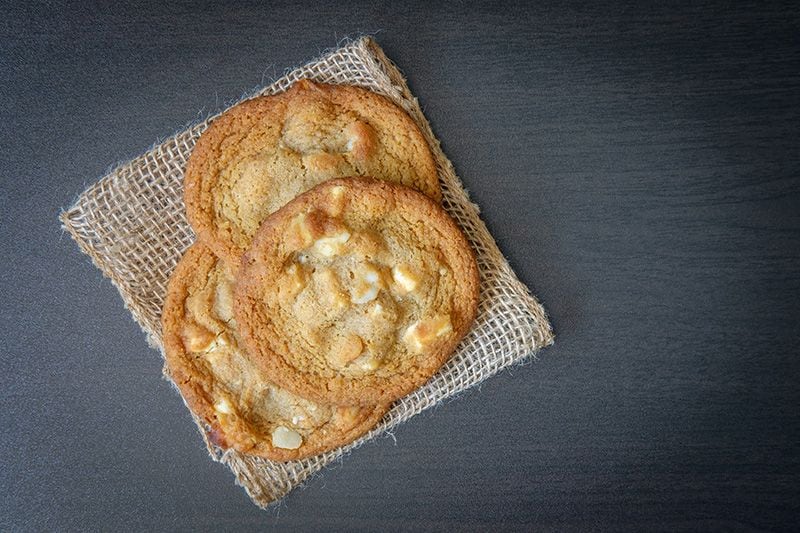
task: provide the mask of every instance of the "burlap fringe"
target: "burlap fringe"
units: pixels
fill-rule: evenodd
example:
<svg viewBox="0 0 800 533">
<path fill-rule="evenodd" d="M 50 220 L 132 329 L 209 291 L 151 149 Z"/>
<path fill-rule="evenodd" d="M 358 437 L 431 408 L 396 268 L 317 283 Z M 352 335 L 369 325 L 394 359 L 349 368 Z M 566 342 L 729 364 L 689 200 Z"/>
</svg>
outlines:
<svg viewBox="0 0 800 533">
<path fill-rule="evenodd" d="M 256 505 L 262 508 L 282 497 L 325 466 L 426 409 L 482 381 L 510 365 L 524 361 L 553 340 L 552 330 L 542 307 L 513 273 L 468 197 L 402 75 L 372 38 L 365 37 L 348 43 L 289 73 L 251 96 L 279 93 L 301 77 L 322 82 L 357 85 L 385 95 L 402 107 L 415 119 L 434 152 L 443 191 L 443 205 L 461 226 L 476 251 L 481 277 L 481 296 L 477 321 L 450 361 L 423 387 L 397 402 L 378 426 L 354 443 L 309 459 L 281 464 L 232 451 L 221 451 L 205 440 L 211 457 L 227 465 Z M 209 118 L 173 136 L 137 158 L 119 166 L 89 188 L 60 217 L 64 228 L 119 291 L 126 305 L 154 347 L 161 349 L 160 315 L 168 278 L 182 255 L 195 238 L 184 214 L 182 180 L 185 163 L 199 135 L 214 117 Z M 201 423 L 195 418 L 201 435 L 206 436 Z"/>
</svg>

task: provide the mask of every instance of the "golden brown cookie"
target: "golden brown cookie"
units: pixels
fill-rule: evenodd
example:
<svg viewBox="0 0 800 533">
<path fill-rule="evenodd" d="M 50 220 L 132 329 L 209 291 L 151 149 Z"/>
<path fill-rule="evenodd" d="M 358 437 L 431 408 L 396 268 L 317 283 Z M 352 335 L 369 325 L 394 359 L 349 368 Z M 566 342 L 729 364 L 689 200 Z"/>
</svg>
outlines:
<svg viewBox="0 0 800 533">
<path fill-rule="evenodd" d="M 366 405 L 393 401 L 423 384 L 441 367 L 467 332 L 476 314 L 480 281 L 473 252 L 458 226 L 435 201 L 405 186 L 368 178 L 333 179 L 311 189 L 269 217 L 259 230 L 238 271 L 233 311 L 252 360 L 260 365 L 275 382 L 298 395 L 323 402 Z"/>
<path fill-rule="evenodd" d="M 267 216 L 304 191 L 330 178 L 354 175 L 367 175 L 411 186 L 439 201 L 441 194 L 433 156 L 417 126 L 405 112 L 384 97 L 364 89 L 351 86 L 319 84 L 302 79 L 281 94 L 256 98 L 237 105 L 216 118 L 198 140 L 189 159 L 185 175 L 185 201 L 188 217 L 199 238 L 230 265 L 236 266 L 256 231 Z"/>
<path fill-rule="evenodd" d="M 192 411 L 208 424 L 211 439 L 223 448 L 233 448 L 242 452 L 280 461 L 293 460 L 317 454 L 352 441 L 375 425 L 387 411 L 387 406 L 336 406 L 311 402 L 290 393 L 269 381 L 262 370 L 251 363 L 241 347 L 232 310 L 232 279 L 223 263 L 217 259 L 209 249 L 201 244 L 195 244 L 186 253 L 171 278 L 162 318 L 163 336 L 168 370 Z"/>
</svg>

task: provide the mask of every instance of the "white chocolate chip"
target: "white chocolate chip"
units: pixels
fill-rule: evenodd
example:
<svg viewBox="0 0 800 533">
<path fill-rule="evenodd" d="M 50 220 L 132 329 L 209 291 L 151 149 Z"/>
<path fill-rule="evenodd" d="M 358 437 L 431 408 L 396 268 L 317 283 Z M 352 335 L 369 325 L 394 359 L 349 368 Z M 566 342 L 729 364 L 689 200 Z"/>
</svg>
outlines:
<svg viewBox="0 0 800 533">
<path fill-rule="evenodd" d="M 373 371 L 377 369 L 380 365 L 380 361 L 375 358 L 370 356 L 359 358 L 356 362 L 356 364 L 360 370 L 367 372 Z"/>
<path fill-rule="evenodd" d="M 291 222 L 289 228 L 289 234 L 293 236 L 297 242 L 297 246 L 302 247 L 308 246 L 313 240 L 312 230 L 307 219 L 307 213 L 299 213 Z"/>
<path fill-rule="evenodd" d="M 216 288 L 213 309 L 219 319 L 225 322 L 229 322 L 233 317 L 233 289 L 232 284 L 226 281 L 221 281 Z"/>
<path fill-rule="evenodd" d="M 194 323 L 190 323 L 185 326 L 183 339 L 186 350 L 191 353 L 203 353 L 213 349 L 215 345 L 216 336 L 212 332 Z"/>
<path fill-rule="evenodd" d="M 364 283 L 356 286 L 351 297 L 351 301 L 356 304 L 362 304 L 367 303 L 377 298 L 380 289 L 375 285 Z"/>
<path fill-rule="evenodd" d="M 302 436 L 297 432 L 282 426 L 277 426 L 272 432 L 272 445 L 277 448 L 288 449 L 296 449 L 300 447 L 302 443 Z"/>
<path fill-rule="evenodd" d="M 409 326 L 403 336 L 403 340 L 408 344 L 412 351 L 419 353 L 423 351 L 437 338 L 446 335 L 452 331 L 452 325 L 448 314 L 419 321 Z"/>
<path fill-rule="evenodd" d="M 303 267 L 296 263 L 292 263 L 286 268 L 285 273 L 286 276 L 280 285 L 281 293 L 285 293 L 286 297 L 295 297 L 298 293 L 304 289 L 307 283 L 307 274 Z"/>
<path fill-rule="evenodd" d="M 357 277 L 351 291 L 351 301 L 356 304 L 364 304 L 376 299 L 379 293 L 381 286 L 381 279 L 380 272 L 374 267 L 367 263 L 362 266 L 356 274 Z"/>
<path fill-rule="evenodd" d="M 293 425 L 297 425 L 301 422 L 305 420 L 305 417 L 303 416 L 297 415 L 292 417 L 292 423 Z"/>
<path fill-rule="evenodd" d="M 401 292 L 408 293 L 414 291 L 417 287 L 420 280 L 411 270 L 407 265 L 398 265 L 392 268 L 392 273 L 393 279 L 396 284 L 401 290 Z"/>
<path fill-rule="evenodd" d="M 194 353 L 201 353 L 209 351 L 213 348 L 215 344 L 212 337 L 210 341 L 208 337 L 192 337 L 187 339 L 186 346 L 189 352 Z"/>
<path fill-rule="evenodd" d="M 320 238 L 315 241 L 313 247 L 314 252 L 325 257 L 332 257 L 338 255 L 342 252 L 344 245 L 350 238 L 350 233 L 345 230 L 333 235 Z"/>
<path fill-rule="evenodd" d="M 340 216 L 344 208 L 344 196 L 345 188 L 342 186 L 336 186 L 331 189 L 330 194 L 330 204 L 328 208 L 329 214 L 333 216 Z"/>
<path fill-rule="evenodd" d="M 234 408 L 226 398 L 223 398 L 216 403 L 215 403 L 214 407 L 217 412 L 223 414 L 230 415 L 235 413 Z"/>
<path fill-rule="evenodd" d="M 228 346 L 230 343 L 227 334 L 223 332 L 217 336 L 206 351 L 207 352 L 213 352 L 220 348 Z"/>
</svg>

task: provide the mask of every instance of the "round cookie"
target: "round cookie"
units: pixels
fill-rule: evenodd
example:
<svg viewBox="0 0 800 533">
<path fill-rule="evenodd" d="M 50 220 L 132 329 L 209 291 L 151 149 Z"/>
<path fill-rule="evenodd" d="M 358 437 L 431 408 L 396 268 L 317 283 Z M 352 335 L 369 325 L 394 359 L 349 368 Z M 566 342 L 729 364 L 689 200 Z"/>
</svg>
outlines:
<svg viewBox="0 0 800 533">
<path fill-rule="evenodd" d="M 168 370 L 192 411 L 205 421 L 212 441 L 224 448 L 229 448 L 279 461 L 293 460 L 314 455 L 352 441 L 373 427 L 388 410 L 388 406 L 338 406 L 315 403 L 296 396 L 270 382 L 262 370 L 251 363 L 241 347 L 232 310 L 232 279 L 223 263 L 217 259 L 209 249 L 201 244 L 195 244 L 185 254 L 171 278 L 162 318 L 162 328 Z"/>
<path fill-rule="evenodd" d="M 386 403 L 402 397 L 427 381 L 447 360 L 475 318 L 479 291 L 479 275 L 473 252 L 458 226 L 436 202 L 412 189 L 389 182 L 362 177 L 330 180 L 308 191 L 268 218 L 259 230 L 238 271 L 234 299 L 234 314 L 251 356 L 277 384 L 305 398 L 344 405 Z"/>
<path fill-rule="evenodd" d="M 352 86 L 320 84 L 301 79 L 281 94 L 256 98 L 240 103 L 216 118 L 198 139 L 187 164 L 184 196 L 188 217 L 199 238 L 230 265 L 237 266 L 252 238 L 264 219 L 299 194 L 328 179 L 353 175 L 367 175 L 408 185 L 439 201 L 441 194 L 434 159 L 426 142 L 415 123 L 404 111 L 384 97 L 364 89 Z"/>
</svg>

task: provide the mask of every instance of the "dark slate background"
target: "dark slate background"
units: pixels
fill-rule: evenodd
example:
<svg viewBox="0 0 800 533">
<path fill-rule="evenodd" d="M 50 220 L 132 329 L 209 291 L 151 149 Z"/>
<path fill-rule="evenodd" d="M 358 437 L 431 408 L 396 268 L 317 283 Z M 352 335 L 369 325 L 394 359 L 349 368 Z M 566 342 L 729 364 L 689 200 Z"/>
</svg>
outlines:
<svg viewBox="0 0 800 533">
<path fill-rule="evenodd" d="M 157 2 L 128 7 L 110 3 L 5 2 L 0 11 L 0 245 L 0 311 L 4 330 L 0 366 L 0 529 L 5 530 L 481 530 L 791 530 L 800 519 L 800 411 L 798 344 L 800 329 L 800 11 L 790 3 L 715 2 L 692 6 L 663 2 L 544 3 L 441 4 L 378 0 L 359 4 Z M 114 163 L 136 155 L 169 134 L 340 41 L 369 31 L 401 67 L 505 255 L 550 312 L 558 340 L 538 361 L 506 373 L 397 429 L 395 436 L 369 444 L 286 499 L 279 509 L 264 513 L 251 504 L 225 467 L 211 462 L 181 401 L 160 375 L 161 364 L 111 286 L 60 229 L 56 215 Z"/>
</svg>

